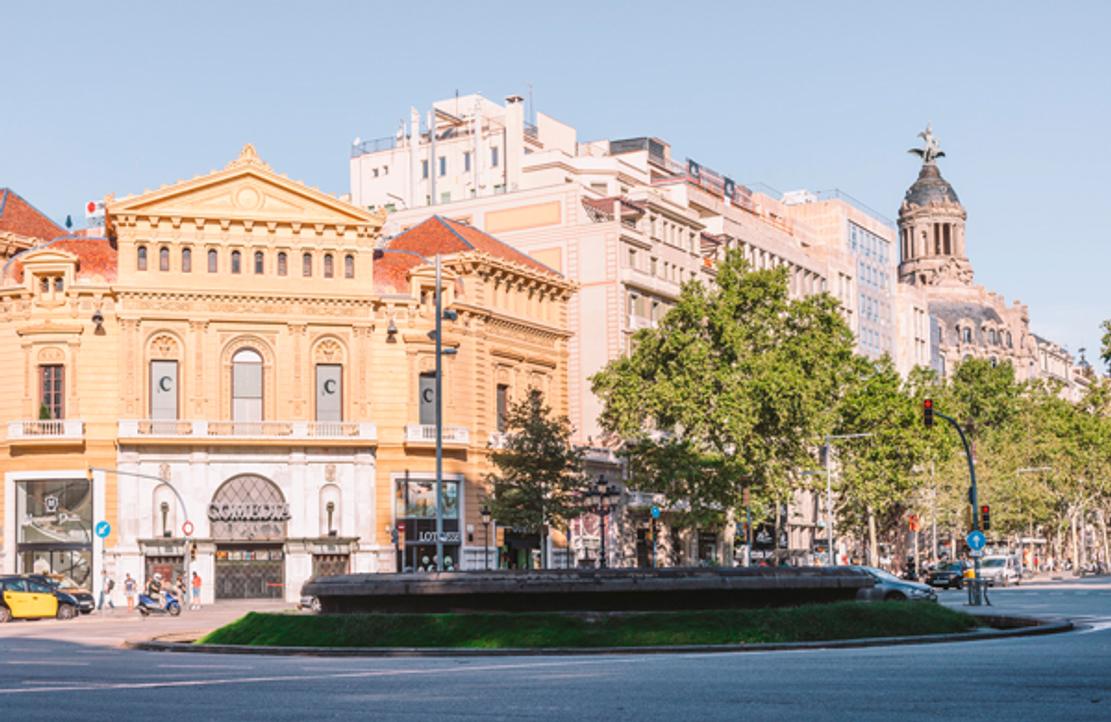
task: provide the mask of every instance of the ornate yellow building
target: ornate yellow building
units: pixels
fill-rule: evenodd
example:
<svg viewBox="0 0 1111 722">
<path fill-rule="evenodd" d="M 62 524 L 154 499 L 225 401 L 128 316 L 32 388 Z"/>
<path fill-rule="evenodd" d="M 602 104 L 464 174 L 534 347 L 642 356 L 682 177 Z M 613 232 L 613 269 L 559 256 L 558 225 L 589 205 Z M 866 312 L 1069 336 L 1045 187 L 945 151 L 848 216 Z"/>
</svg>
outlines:
<svg viewBox="0 0 1111 722">
<path fill-rule="evenodd" d="M 297 596 L 302 582 L 315 572 L 377 572 L 434 564 L 434 438 L 433 254 L 443 257 L 444 303 L 458 318 L 444 323 L 444 345 L 457 352 L 444 358 L 444 433 L 445 563 L 467 569 L 484 565 L 486 548 L 478 509 L 505 405 L 528 387 L 540 387 L 558 413 L 567 408 L 567 301 L 574 288 L 554 271 L 472 227 L 434 217 L 385 242 L 379 237 L 383 219 L 272 171 L 249 146 L 223 170 L 106 204 L 106 238 L 67 238 L 37 245 L 11 258 L 0 279 L 0 410 L 7 432 L 0 447 L 0 571 L 56 571 L 95 588 L 102 567 L 120 582 L 126 573 L 140 580 L 157 570 L 177 574 L 195 540 L 193 569 L 201 573 L 207 598 Z"/>
</svg>

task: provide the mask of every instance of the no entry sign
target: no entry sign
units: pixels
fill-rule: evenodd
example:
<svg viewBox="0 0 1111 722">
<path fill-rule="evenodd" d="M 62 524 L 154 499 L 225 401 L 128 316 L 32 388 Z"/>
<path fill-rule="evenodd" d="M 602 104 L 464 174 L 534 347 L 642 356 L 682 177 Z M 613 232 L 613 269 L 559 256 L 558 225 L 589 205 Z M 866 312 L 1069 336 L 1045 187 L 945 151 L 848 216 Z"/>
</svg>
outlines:
<svg viewBox="0 0 1111 722">
<path fill-rule="evenodd" d="M 194 531 L 194 526 L 192 522 L 188 520 L 183 523 L 182 530 L 184 537 L 191 537 Z"/>
</svg>

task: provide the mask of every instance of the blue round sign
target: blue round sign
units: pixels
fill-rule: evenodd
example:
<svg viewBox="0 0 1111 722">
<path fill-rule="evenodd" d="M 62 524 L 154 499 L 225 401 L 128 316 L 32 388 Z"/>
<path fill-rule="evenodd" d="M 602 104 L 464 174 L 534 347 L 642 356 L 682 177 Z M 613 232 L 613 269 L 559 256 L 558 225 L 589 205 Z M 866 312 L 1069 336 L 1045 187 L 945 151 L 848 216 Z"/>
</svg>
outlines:
<svg viewBox="0 0 1111 722">
<path fill-rule="evenodd" d="M 106 521 L 100 521 L 95 525 L 94 530 L 97 537 L 103 539 L 108 537 L 111 532 L 111 525 Z"/>
<path fill-rule="evenodd" d="M 982 531 L 976 530 L 972 530 L 966 537 L 966 541 L 970 549 L 975 551 L 979 551 L 983 549 L 986 543 L 986 538 Z"/>
<path fill-rule="evenodd" d="M 651 506 L 651 515 L 653 519 L 659 519 L 661 513 L 659 507 L 655 505 Z"/>
</svg>

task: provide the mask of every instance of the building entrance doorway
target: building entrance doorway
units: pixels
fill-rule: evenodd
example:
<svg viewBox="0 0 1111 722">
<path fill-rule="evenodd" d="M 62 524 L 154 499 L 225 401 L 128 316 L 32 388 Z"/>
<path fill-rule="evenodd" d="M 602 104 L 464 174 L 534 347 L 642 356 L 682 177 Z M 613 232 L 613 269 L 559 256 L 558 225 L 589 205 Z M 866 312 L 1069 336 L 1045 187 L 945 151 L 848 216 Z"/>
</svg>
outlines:
<svg viewBox="0 0 1111 722">
<path fill-rule="evenodd" d="M 216 491 L 208 510 L 213 538 L 216 542 L 214 592 L 217 599 L 282 598 L 284 594 L 285 574 L 285 557 L 284 544 L 287 522 L 290 516 L 289 508 L 280 490 L 273 482 L 259 475 L 245 474 L 230 478 Z"/>
</svg>

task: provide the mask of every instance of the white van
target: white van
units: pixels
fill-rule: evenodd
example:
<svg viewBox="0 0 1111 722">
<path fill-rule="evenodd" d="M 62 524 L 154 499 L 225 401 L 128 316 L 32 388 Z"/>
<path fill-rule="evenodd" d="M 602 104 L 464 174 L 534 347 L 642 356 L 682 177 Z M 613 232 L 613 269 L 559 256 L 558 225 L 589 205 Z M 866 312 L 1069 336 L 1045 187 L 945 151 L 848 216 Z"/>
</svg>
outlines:
<svg viewBox="0 0 1111 722">
<path fill-rule="evenodd" d="M 994 555 L 984 557 L 981 563 L 981 577 L 991 586 L 1006 586 L 1020 583 L 1020 568 L 1017 556 L 1011 555 Z"/>
</svg>

